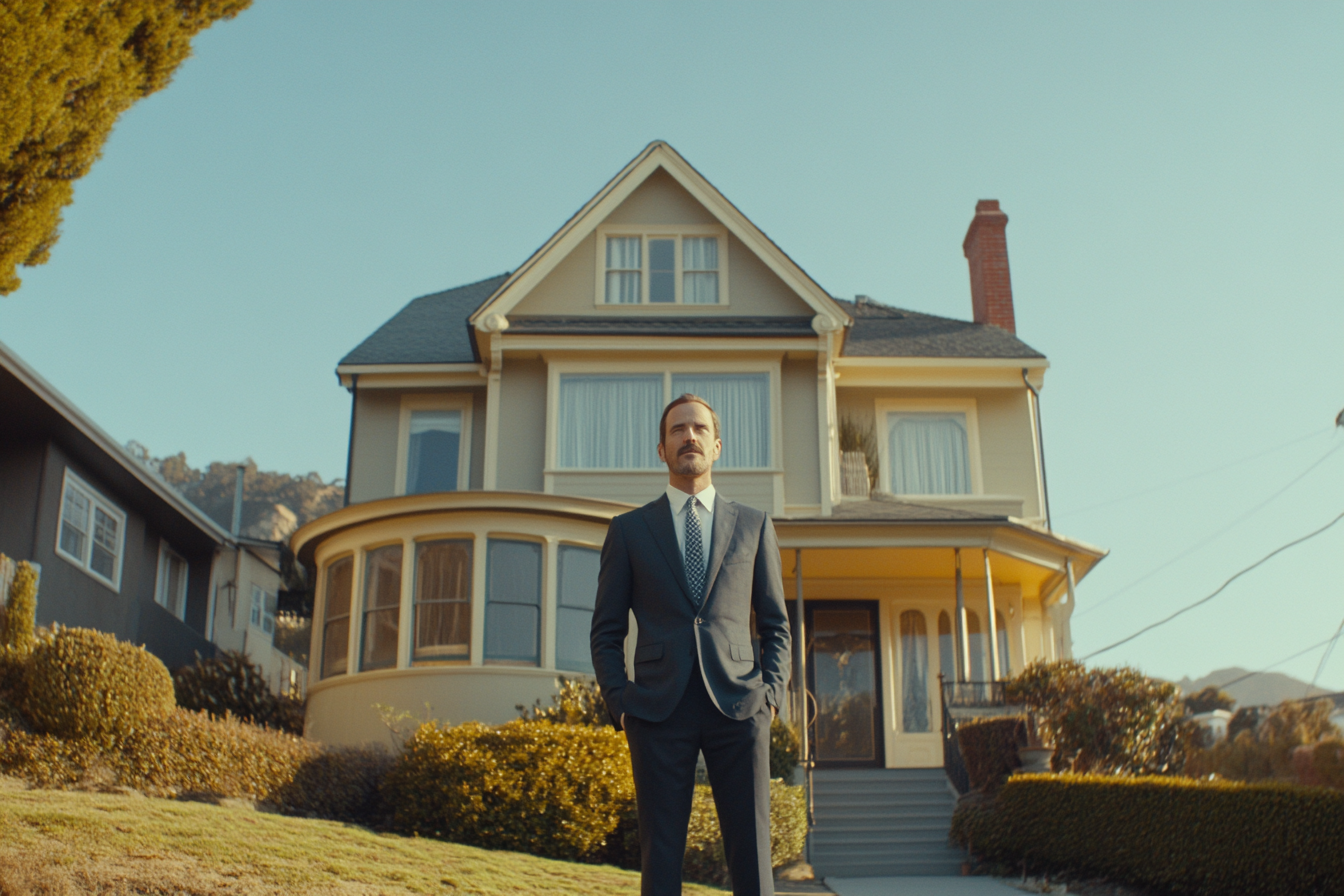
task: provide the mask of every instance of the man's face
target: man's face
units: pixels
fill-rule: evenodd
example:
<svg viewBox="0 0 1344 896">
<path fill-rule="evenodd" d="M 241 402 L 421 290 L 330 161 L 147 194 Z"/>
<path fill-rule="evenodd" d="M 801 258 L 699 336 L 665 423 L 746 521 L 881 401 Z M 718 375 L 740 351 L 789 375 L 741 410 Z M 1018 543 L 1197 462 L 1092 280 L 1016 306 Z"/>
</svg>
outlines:
<svg viewBox="0 0 1344 896">
<path fill-rule="evenodd" d="M 665 462 L 672 473 L 681 476 L 700 476 L 708 471 L 721 452 L 721 441 L 715 438 L 713 421 L 709 409 L 697 402 L 687 402 L 673 408 L 667 418 L 664 438 L 658 449 L 659 457 Z"/>
</svg>

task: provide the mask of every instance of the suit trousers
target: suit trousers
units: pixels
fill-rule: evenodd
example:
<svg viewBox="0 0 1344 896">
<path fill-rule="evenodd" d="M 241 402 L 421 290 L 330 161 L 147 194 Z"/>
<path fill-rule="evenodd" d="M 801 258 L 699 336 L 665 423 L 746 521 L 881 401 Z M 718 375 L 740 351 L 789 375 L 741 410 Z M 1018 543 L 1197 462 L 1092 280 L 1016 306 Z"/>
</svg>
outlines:
<svg viewBox="0 0 1344 896">
<path fill-rule="evenodd" d="M 772 714 L 767 704 L 749 720 L 731 720 L 720 712 L 707 693 L 698 663 L 682 697 L 670 716 L 660 723 L 627 716 L 625 721 L 635 785 L 641 853 L 641 893 L 645 896 L 680 896 L 682 867 L 693 795 L 698 754 L 703 752 L 722 833 L 734 896 L 773 896 L 769 800 L 769 732 Z"/>
</svg>

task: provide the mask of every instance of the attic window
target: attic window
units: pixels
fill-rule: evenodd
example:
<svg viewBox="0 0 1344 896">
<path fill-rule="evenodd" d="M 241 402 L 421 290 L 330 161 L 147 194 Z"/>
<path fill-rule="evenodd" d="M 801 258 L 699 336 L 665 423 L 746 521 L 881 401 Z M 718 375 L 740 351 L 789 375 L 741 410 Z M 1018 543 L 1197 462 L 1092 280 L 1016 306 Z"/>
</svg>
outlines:
<svg viewBox="0 0 1344 896">
<path fill-rule="evenodd" d="M 632 233 L 615 231 L 600 233 L 598 305 L 718 305 L 727 304 L 723 246 L 727 235 L 718 228 L 696 228 L 691 232 L 658 232 Z"/>
</svg>

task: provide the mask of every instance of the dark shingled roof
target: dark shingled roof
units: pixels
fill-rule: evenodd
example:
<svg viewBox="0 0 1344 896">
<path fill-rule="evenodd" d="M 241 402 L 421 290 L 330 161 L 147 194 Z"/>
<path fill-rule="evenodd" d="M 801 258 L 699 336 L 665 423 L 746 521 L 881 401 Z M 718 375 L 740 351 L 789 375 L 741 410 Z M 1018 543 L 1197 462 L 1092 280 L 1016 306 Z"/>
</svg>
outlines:
<svg viewBox="0 0 1344 896">
<path fill-rule="evenodd" d="M 907 357 L 1036 358 L 1044 358 L 1042 354 L 999 327 L 924 314 L 867 301 L 857 302 L 835 299 L 855 320 L 846 338 L 843 356 Z"/>
<path fill-rule="evenodd" d="M 467 318 L 499 288 L 510 274 L 502 274 L 488 279 L 414 299 L 341 360 L 340 365 L 443 363 L 472 363 L 478 361 Z"/>
<path fill-rule="evenodd" d="M 873 498 L 866 500 L 847 500 L 835 505 L 830 517 L 785 517 L 786 520 L 867 521 L 891 522 L 896 521 L 923 522 L 950 521 L 982 522 L 1007 521 L 1008 517 L 1003 515 L 926 505 L 909 502 L 884 493 L 876 493 Z"/>
<path fill-rule="evenodd" d="M 648 317 L 642 315 L 611 318 L 585 316 L 542 316 L 511 318 L 508 332 L 513 334 L 615 335 L 678 336 L 684 337 L 705 336 L 793 337 L 815 335 L 811 325 L 811 317 L 760 317 L 708 318 L 700 316 Z"/>
</svg>

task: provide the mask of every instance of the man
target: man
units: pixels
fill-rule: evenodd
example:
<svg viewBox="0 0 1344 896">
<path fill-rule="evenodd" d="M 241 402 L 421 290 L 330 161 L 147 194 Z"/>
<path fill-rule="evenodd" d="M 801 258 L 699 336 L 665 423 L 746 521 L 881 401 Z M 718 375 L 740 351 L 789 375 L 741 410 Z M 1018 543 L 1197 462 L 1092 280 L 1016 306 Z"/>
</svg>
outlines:
<svg viewBox="0 0 1344 896">
<path fill-rule="evenodd" d="M 717 497 L 710 473 L 722 450 L 719 420 L 708 404 L 695 395 L 682 395 L 667 406 L 660 422 L 658 454 L 670 470 L 665 495 L 612 521 L 603 547 L 591 637 L 594 671 L 613 721 L 627 732 L 637 797 L 644 896 L 678 896 L 698 754 L 703 752 L 719 818 L 735 896 L 773 896 L 769 812 L 769 726 L 785 698 L 791 643 L 782 585 L 780 555 L 773 525 L 766 513 Z M 631 611 L 637 624 L 633 682 L 627 675 L 625 644 Z M 752 650 L 752 613 L 759 638 L 759 661 Z"/>
</svg>

